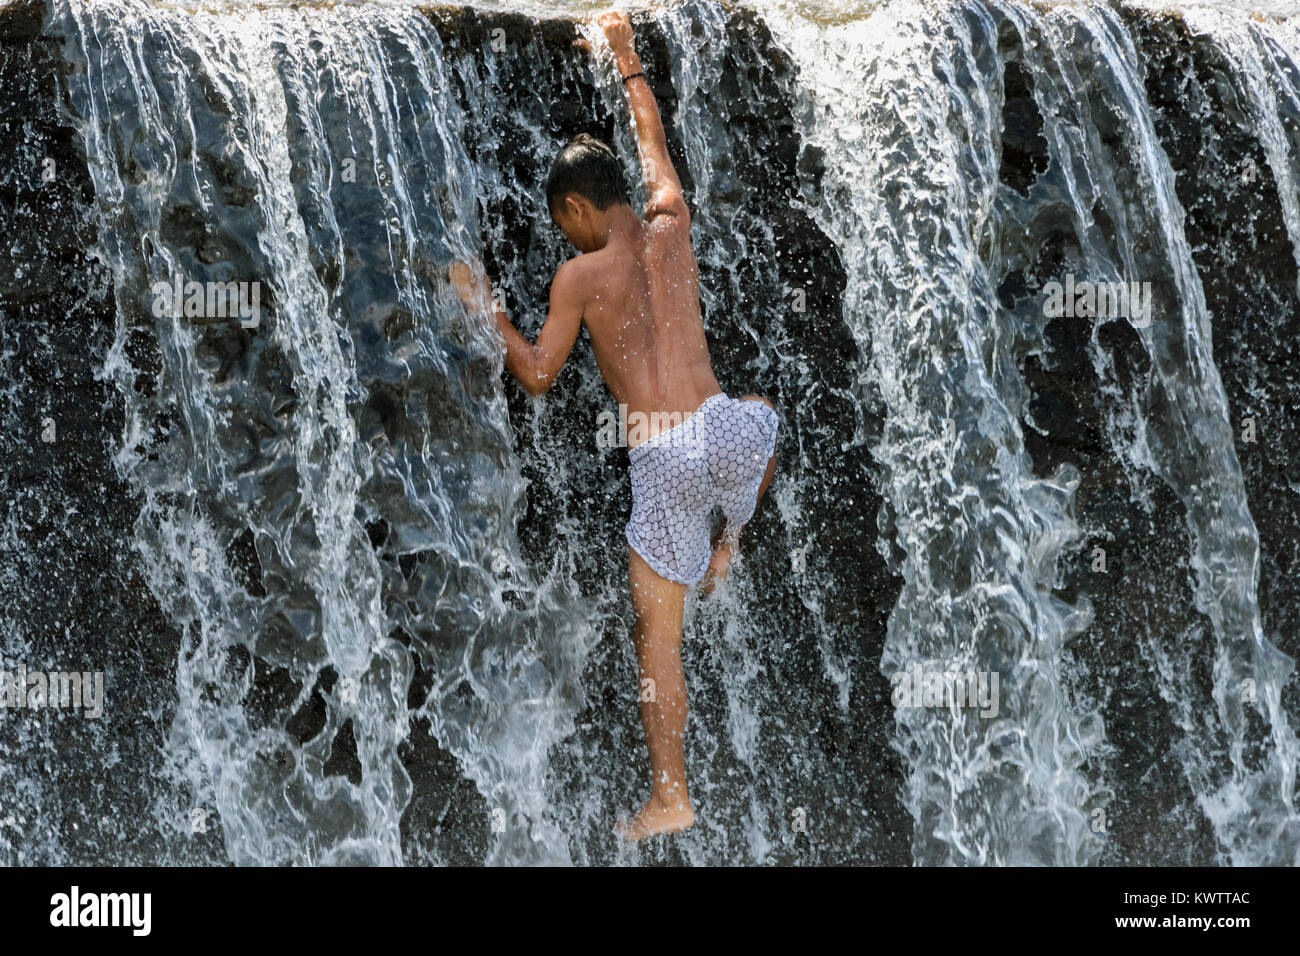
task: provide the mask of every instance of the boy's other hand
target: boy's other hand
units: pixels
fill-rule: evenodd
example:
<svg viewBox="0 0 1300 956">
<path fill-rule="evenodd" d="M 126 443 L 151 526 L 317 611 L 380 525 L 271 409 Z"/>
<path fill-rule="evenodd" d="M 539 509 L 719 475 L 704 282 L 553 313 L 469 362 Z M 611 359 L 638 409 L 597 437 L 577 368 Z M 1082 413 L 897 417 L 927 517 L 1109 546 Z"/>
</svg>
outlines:
<svg viewBox="0 0 1300 956">
<path fill-rule="evenodd" d="M 471 264 L 454 261 L 449 268 L 449 280 L 460 299 L 469 308 L 477 307 L 486 309 L 491 301 L 491 288 L 481 264 L 476 261 Z"/>
<path fill-rule="evenodd" d="M 599 17 L 597 22 L 603 31 L 612 50 L 616 53 L 632 47 L 633 41 L 633 30 L 626 13 L 619 11 L 613 11 L 604 14 Z"/>
</svg>

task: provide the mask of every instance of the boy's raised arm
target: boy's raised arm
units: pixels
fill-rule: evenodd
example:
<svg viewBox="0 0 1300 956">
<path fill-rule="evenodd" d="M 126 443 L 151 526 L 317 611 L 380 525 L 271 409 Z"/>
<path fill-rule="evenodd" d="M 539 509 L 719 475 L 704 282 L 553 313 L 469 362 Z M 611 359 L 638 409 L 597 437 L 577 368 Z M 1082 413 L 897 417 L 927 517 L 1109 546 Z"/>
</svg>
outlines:
<svg viewBox="0 0 1300 956">
<path fill-rule="evenodd" d="M 653 92 L 644 76 L 641 63 L 635 50 L 632 27 L 625 13 L 612 11 L 601 16 L 598 21 L 608 41 L 627 91 L 649 199 L 646 218 L 666 214 L 688 219 L 688 212 L 680 183 L 668 153 L 667 140 Z"/>
</svg>

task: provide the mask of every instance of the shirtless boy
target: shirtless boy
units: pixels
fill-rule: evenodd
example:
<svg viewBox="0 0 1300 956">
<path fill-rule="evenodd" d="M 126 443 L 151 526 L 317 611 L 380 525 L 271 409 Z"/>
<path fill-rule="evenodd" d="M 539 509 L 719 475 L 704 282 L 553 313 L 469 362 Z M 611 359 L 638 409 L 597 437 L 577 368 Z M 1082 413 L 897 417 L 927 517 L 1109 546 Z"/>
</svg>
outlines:
<svg viewBox="0 0 1300 956">
<path fill-rule="evenodd" d="M 652 795 L 638 815 L 617 829 L 628 840 L 684 830 L 694 823 L 683 758 L 687 703 L 680 653 L 684 602 L 688 586 L 709 593 L 725 576 L 742 527 L 750 518 L 774 474 L 777 415 L 770 401 L 754 394 L 736 400 L 724 394 L 712 370 L 699 301 L 698 268 L 690 240 L 690 215 L 670 157 L 657 105 L 634 48 L 632 27 L 625 13 L 607 13 L 599 19 L 627 91 L 649 201 L 642 217 L 633 211 L 619 161 L 607 145 L 582 133 L 559 153 L 546 183 L 550 216 L 581 255 L 560 265 L 551 284 L 548 315 L 535 343 L 529 343 L 490 298 L 490 284 L 479 265 L 454 264 L 449 272 L 453 285 L 467 306 L 493 310 L 506 347 L 505 366 L 531 395 L 541 396 L 553 385 L 585 322 L 600 371 L 612 396 L 642 428 L 628 428 L 633 510 L 626 529 L 631 595 L 636 618 L 634 638 L 642 686 L 655 688 L 641 709 L 652 774 Z M 723 533 L 711 540 L 711 520 L 715 507 L 723 511 Z"/>
</svg>

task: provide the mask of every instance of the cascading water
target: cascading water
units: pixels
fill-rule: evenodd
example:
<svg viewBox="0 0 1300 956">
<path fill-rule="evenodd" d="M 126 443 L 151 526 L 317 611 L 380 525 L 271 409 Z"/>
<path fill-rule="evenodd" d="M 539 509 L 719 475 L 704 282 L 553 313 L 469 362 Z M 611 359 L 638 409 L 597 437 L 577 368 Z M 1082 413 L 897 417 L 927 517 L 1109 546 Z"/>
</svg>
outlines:
<svg viewBox="0 0 1300 956">
<path fill-rule="evenodd" d="M 841 250 L 853 250 L 845 314 L 863 345 L 863 369 L 885 392 L 889 418 L 879 453 L 889 473 L 906 563 L 903 594 L 891 622 L 883 666 L 893 672 L 918 659 L 938 659 L 959 672 L 978 665 L 1001 671 L 1003 720 L 991 723 L 922 709 L 900 711 L 900 741 L 909 762 L 908 804 L 919 825 L 913 849 L 921 862 L 1080 863 L 1100 857 L 1107 780 L 1085 766 L 1104 740 L 1096 708 L 1071 704 L 1062 676 L 1064 641 L 1087 628 L 1091 605 L 1065 606 L 1053 595 L 1061 550 L 1079 537 L 1069 503 L 1080 474 L 1068 463 L 1049 476 L 1035 475 L 1019 423 L 1026 395 L 1020 364 L 1044 343 L 1044 245 L 1064 232 L 1064 261 L 1051 263 L 1084 281 L 1151 282 L 1158 292 L 1142 346 L 1152 358 L 1150 380 L 1135 395 L 1108 388 L 1108 432 L 1116 457 L 1167 482 L 1185 506 L 1198 608 L 1214 638 L 1190 652 L 1214 656 L 1213 702 L 1195 693 L 1185 680 L 1186 658 L 1158 666 L 1159 688 L 1189 739 L 1178 744 L 1187 776 L 1233 861 L 1295 860 L 1295 739 L 1278 701 L 1291 666 L 1262 635 L 1255 601 L 1257 542 L 1236 457 L 1227 405 L 1210 353 L 1210 328 L 1168 167 L 1150 122 L 1138 57 L 1116 14 L 1104 6 L 1072 5 L 1042 15 L 1015 5 L 952 5 L 930 21 L 930 5 L 893 4 L 847 26 L 790 25 L 800 62 L 815 65 L 808 133 L 830 156 L 841 190 L 828 189 L 820 217 Z M 1024 193 L 1000 180 L 1004 77 L 1012 61 L 1030 77 L 1047 162 Z M 1289 223 L 1293 221 L 1295 153 L 1281 142 L 1274 108 L 1262 106 L 1261 129 Z M 1243 686 L 1253 687 L 1275 743 L 1261 768 L 1244 766 Z M 1282 38 L 1241 15 L 1214 18 L 1262 45 Z M 1142 637 L 1152 658 L 1170 657 L 1168 634 L 1153 630 Z M 1093 333 L 1090 352 L 1105 381 L 1112 360 Z M 1204 757 L 1228 751 L 1229 765 Z M 1271 89 L 1243 69 L 1257 91 Z M 1241 836 L 1265 819 L 1254 840 Z"/>
<path fill-rule="evenodd" d="M 141 375 L 128 353 L 134 326 L 156 327 L 162 371 L 150 400 L 130 408 L 121 461 L 146 499 L 136 539 L 158 595 L 184 633 L 174 743 L 197 757 L 192 786 L 211 799 L 236 862 L 401 861 L 400 818 L 412 790 L 397 749 L 409 732 L 413 649 L 427 676 L 429 697 L 419 707 L 433 731 L 506 818 L 525 813 L 541 830 L 540 781 L 548 748 L 570 721 L 564 702 L 588 632 L 576 590 L 564 580 L 535 579 L 518 559 L 513 523 L 522 489 L 485 325 L 467 322 L 430 278 L 438 262 L 470 253 L 475 180 L 455 129 L 464 119 L 446 89 L 449 71 L 434 29 L 422 18 L 367 9 L 333 29 L 303 11 L 262 11 L 258 30 L 228 16 L 191 16 L 131 5 L 67 8 L 69 32 L 81 46 L 88 71 L 72 100 L 88 122 L 90 162 L 105 219 L 100 241 L 117 280 L 121 323 L 107 370 L 130 395 Z M 165 282 L 255 277 L 263 283 L 267 315 L 255 336 L 152 313 L 140 275 Z M 289 728 L 315 695 L 329 702 L 299 746 Z M 498 852 L 548 860 L 555 847 L 535 833 Z M 347 739 L 354 750 L 352 774 L 329 767 Z M 508 594 L 492 567 L 503 562 L 516 573 Z M 255 570 L 241 582 L 239 559 Z"/>
<path fill-rule="evenodd" d="M 505 381 L 493 330 L 459 304 L 443 280 L 450 261 L 482 257 L 515 323 L 535 334 L 555 267 L 570 254 L 546 213 L 541 186 L 554 152 L 577 130 L 599 132 L 636 168 L 621 87 L 592 26 L 532 8 L 435 10 L 388 4 L 183 10 L 143 0 L 59 0 L 44 19 L 66 65 L 64 117 L 83 142 L 95 255 L 111 289 L 113 325 L 97 374 L 110 385 L 112 467 L 137 518 L 123 541 L 176 641 L 173 701 L 150 712 L 165 739 L 144 817 L 163 835 L 147 860 L 190 858 L 196 815 L 220 834 L 212 854 L 239 863 L 1002 863 L 1297 862 L 1296 745 L 1288 618 L 1261 601 L 1261 544 L 1293 541 L 1294 491 L 1239 439 L 1245 401 L 1281 403 L 1285 386 L 1248 377 L 1223 310 L 1266 269 L 1271 321 L 1300 323 L 1300 18 L 1200 6 L 1180 15 L 1084 1 L 1042 7 L 1002 0 L 740 6 L 695 1 L 637 15 L 638 39 L 689 198 L 713 363 L 727 392 L 763 392 L 782 409 L 781 469 L 724 594 L 688 603 L 684 658 L 692 700 L 687 755 L 698 826 L 649 853 L 617 846 L 609 827 L 645 793 L 622 529 L 629 505 L 625 453 L 594 441 L 610 399 L 582 342 L 550 395 L 536 402 Z M 891 706 L 891 683 L 915 668 L 997 675 L 997 710 Z M 1044 290 L 1068 276 L 1077 283 L 1147 283 L 1151 318 L 1046 314 Z M 256 282 L 257 314 L 213 319 L 185 309 L 184 283 Z M 1180 138 L 1196 135 L 1217 183 L 1246 214 L 1229 221 L 1195 202 Z M 6 803 L 53 800 L 26 771 L 0 779 Z M 6 662 L 30 644 L 20 604 L 5 635 Z M 8 855 L 63 860 L 76 854 L 4 842 Z M 30 526 L 15 511 L 3 532 L 19 548 Z M 17 350 L 2 347 L 0 375 L 13 382 Z M 1265 586 L 1286 568 L 1264 547 Z M 1271 518 L 1257 530 L 1251 509 L 1268 498 Z M 5 306 L 4 331 L 27 314 Z"/>
</svg>

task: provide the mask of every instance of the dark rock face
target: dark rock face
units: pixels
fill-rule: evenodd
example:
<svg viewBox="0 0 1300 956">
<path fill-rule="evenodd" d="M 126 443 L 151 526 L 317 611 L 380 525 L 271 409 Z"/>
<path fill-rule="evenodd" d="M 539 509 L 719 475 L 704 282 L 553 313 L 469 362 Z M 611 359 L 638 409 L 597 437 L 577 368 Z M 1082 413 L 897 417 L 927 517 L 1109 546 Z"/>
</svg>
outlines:
<svg viewBox="0 0 1300 956">
<path fill-rule="evenodd" d="M 1300 636 L 1295 615 L 1300 595 L 1291 573 L 1300 541 L 1300 513 L 1290 461 L 1300 435 L 1292 415 L 1299 387 L 1295 351 L 1283 345 L 1293 341 L 1300 322 L 1296 261 L 1283 219 L 1278 184 L 1254 130 L 1240 81 L 1223 55 L 1206 37 L 1190 35 L 1185 26 L 1173 20 L 1139 20 L 1135 26 L 1148 62 L 1147 93 L 1156 109 L 1157 129 L 1177 176 L 1178 198 L 1187 213 L 1186 227 L 1214 325 L 1215 362 L 1228 395 L 1237 448 L 1261 545 L 1260 603 L 1266 635 L 1292 658 L 1300 652 Z M 1281 118 L 1294 150 L 1300 139 L 1300 118 L 1286 99 L 1280 98 Z M 1254 421 L 1255 441 L 1242 440 L 1247 419 Z M 1294 699 L 1289 699 L 1291 720 L 1300 718 Z"/>
<path fill-rule="evenodd" d="M 1110 362 L 1116 382 L 1126 395 L 1141 389 L 1151 363 L 1135 329 L 1125 320 L 1059 317 L 1045 325 L 1042 347 L 1024 356 L 1022 369 L 1028 392 L 1024 421 L 1025 444 L 1037 476 L 1048 476 L 1064 463 L 1075 466 L 1082 475 L 1073 506 L 1083 536 L 1065 567 L 1060 597 L 1072 603 L 1088 599 L 1095 614 L 1093 626 L 1070 644 L 1068 675 L 1076 702 L 1098 705 L 1116 760 L 1102 758 L 1114 797 L 1105 809 L 1111 821 L 1102 861 L 1111 865 L 1185 865 L 1208 862 L 1214 851 L 1213 833 L 1198 812 L 1176 755 L 1180 737 L 1144 660 L 1140 635 L 1183 633 L 1199 619 L 1188 587 L 1187 532 L 1182 507 L 1168 485 L 1137 479 L 1108 434 L 1106 420 L 1114 401 L 1094 362 L 1092 338 Z M 1001 180 L 1026 195 L 1041 176 L 1060 177 L 1048 160 L 1040 131 L 1043 123 L 1032 98 L 1032 82 L 1015 57 L 1023 38 L 1006 27 L 1000 39 L 1009 58 Z M 1082 256 L 1069 216 L 1053 210 L 1050 190 L 1037 211 L 1022 214 L 1033 230 L 1023 241 L 1027 263 L 1005 279 L 998 293 L 1005 306 L 1040 308 L 1042 286 L 1070 271 Z M 1208 688 L 1210 660 L 1194 678 Z M 1126 161 L 1117 142 L 1111 160 L 1121 169 Z"/>
<path fill-rule="evenodd" d="M 150 592 L 131 544 L 139 506 L 112 467 L 111 456 L 121 439 L 121 395 L 96 376 L 113 341 L 114 309 L 109 274 L 89 253 L 96 235 L 91 203 L 93 193 L 79 139 L 59 108 L 58 77 L 63 67 L 56 42 L 41 34 L 42 4 L 19 3 L 0 6 L 0 220 L 6 237 L 0 255 L 0 529 L 0 649 L 4 670 L 104 672 L 105 706 L 102 718 L 85 718 L 78 711 L 6 712 L 0 722 L 0 744 L 6 755 L 0 778 L 0 798 L 10 815 L 0 830 L 0 857 L 9 865 L 179 863 L 218 863 L 224 860 L 218 819 L 193 817 L 188 793 L 172 786 L 164 748 L 176 694 L 174 677 L 179 641 Z"/>
<path fill-rule="evenodd" d="M 1114 797 L 1106 810 L 1111 822 L 1101 862 L 1111 865 L 1201 865 L 1215 861 L 1219 845 L 1199 803 L 1207 784 L 1190 769 L 1187 714 L 1162 696 L 1162 679 L 1177 682 L 1201 714 L 1212 708 L 1215 661 L 1210 619 L 1196 606 L 1186 509 L 1168 484 L 1135 471 L 1116 442 L 1116 396 L 1131 400 L 1152 394 L 1150 357 L 1128 321 L 1061 318 L 1047 324 L 1042 348 L 1024 358 L 1023 373 L 1030 393 L 1025 420 L 1026 445 L 1040 476 L 1068 461 L 1082 473 L 1074 510 L 1085 535 L 1064 574 L 1063 598 L 1072 602 L 1086 596 L 1096 615 L 1091 628 L 1071 645 L 1071 683 L 1076 699 L 1099 705 L 1112 753 L 1101 756 Z M 1271 347 L 1293 331 L 1298 313 L 1295 263 L 1275 183 L 1244 100 L 1240 74 L 1210 37 L 1193 35 L 1180 19 L 1131 13 L 1124 17 L 1141 61 L 1156 134 L 1172 168 L 1186 233 L 1213 326 L 1215 362 L 1227 393 L 1230 423 L 1240 439 L 1250 418 L 1261 438 L 1236 447 L 1261 545 L 1260 608 L 1264 633 L 1282 652 L 1295 656 L 1294 599 L 1286 572 L 1296 539 L 1296 493 L 1287 473 L 1297 437 L 1285 411 L 1294 402 L 1290 353 Z M 1003 161 L 1003 181 L 1021 192 L 1048 168 L 1032 134 L 1042 122 L 1022 95 L 1025 78 L 1009 74 Z M 1080 253 L 1070 224 L 1042 217 L 1031 239 L 1031 264 L 1008 279 L 1002 290 L 1006 306 L 1068 270 Z M 1263 742 L 1268 732 L 1258 713 L 1246 708 L 1250 737 Z M 1122 183 L 1127 158 L 1115 152 L 1116 181 Z M 1262 747 L 1247 755 L 1248 766 L 1262 766 Z M 1114 235 L 1115 225 L 1098 212 L 1103 235 Z M 1106 148 L 1123 149 L 1119 140 L 1102 133 Z M 1286 702 L 1293 727 L 1296 719 L 1294 697 Z M 1226 751 L 1203 755 L 1226 764 Z M 1295 117 L 1284 118 L 1294 141 Z"/>
<path fill-rule="evenodd" d="M 1300 300 L 1293 246 L 1282 217 L 1281 189 L 1254 130 L 1241 77 L 1206 37 L 1192 36 L 1183 24 L 1169 20 L 1141 20 L 1135 29 L 1149 63 L 1146 90 L 1156 110 L 1157 129 L 1175 172 L 1178 198 L 1186 212 L 1186 228 L 1214 329 L 1214 360 L 1228 398 L 1229 416 L 1260 547 L 1258 597 L 1263 634 L 1294 661 L 1300 653 L 1300 588 L 1292 573 L 1300 543 L 1300 496 L 1293 474 L 1300 433 L 1292 412 L 1300 395 L 1300 360 L 1289 346 L 1300 329 Z M 1290 156 L 1300 154 L 1300 118 L 1291 99 L 1277 97 Z M 1300 726 L 1300 703 L 1293 692 L 1281 698 L 1292 728 Z M 1266 739 L 1267 726 L 1253 710 L 1246 712 L 1256 740 Z M 1254 745 L 1245 756 L 1250 767 L 1265 761 L 1265 746 Z M 1177 72 L 1188 80 L 1176 86 L 1166 78 Z"/>
</svg>

